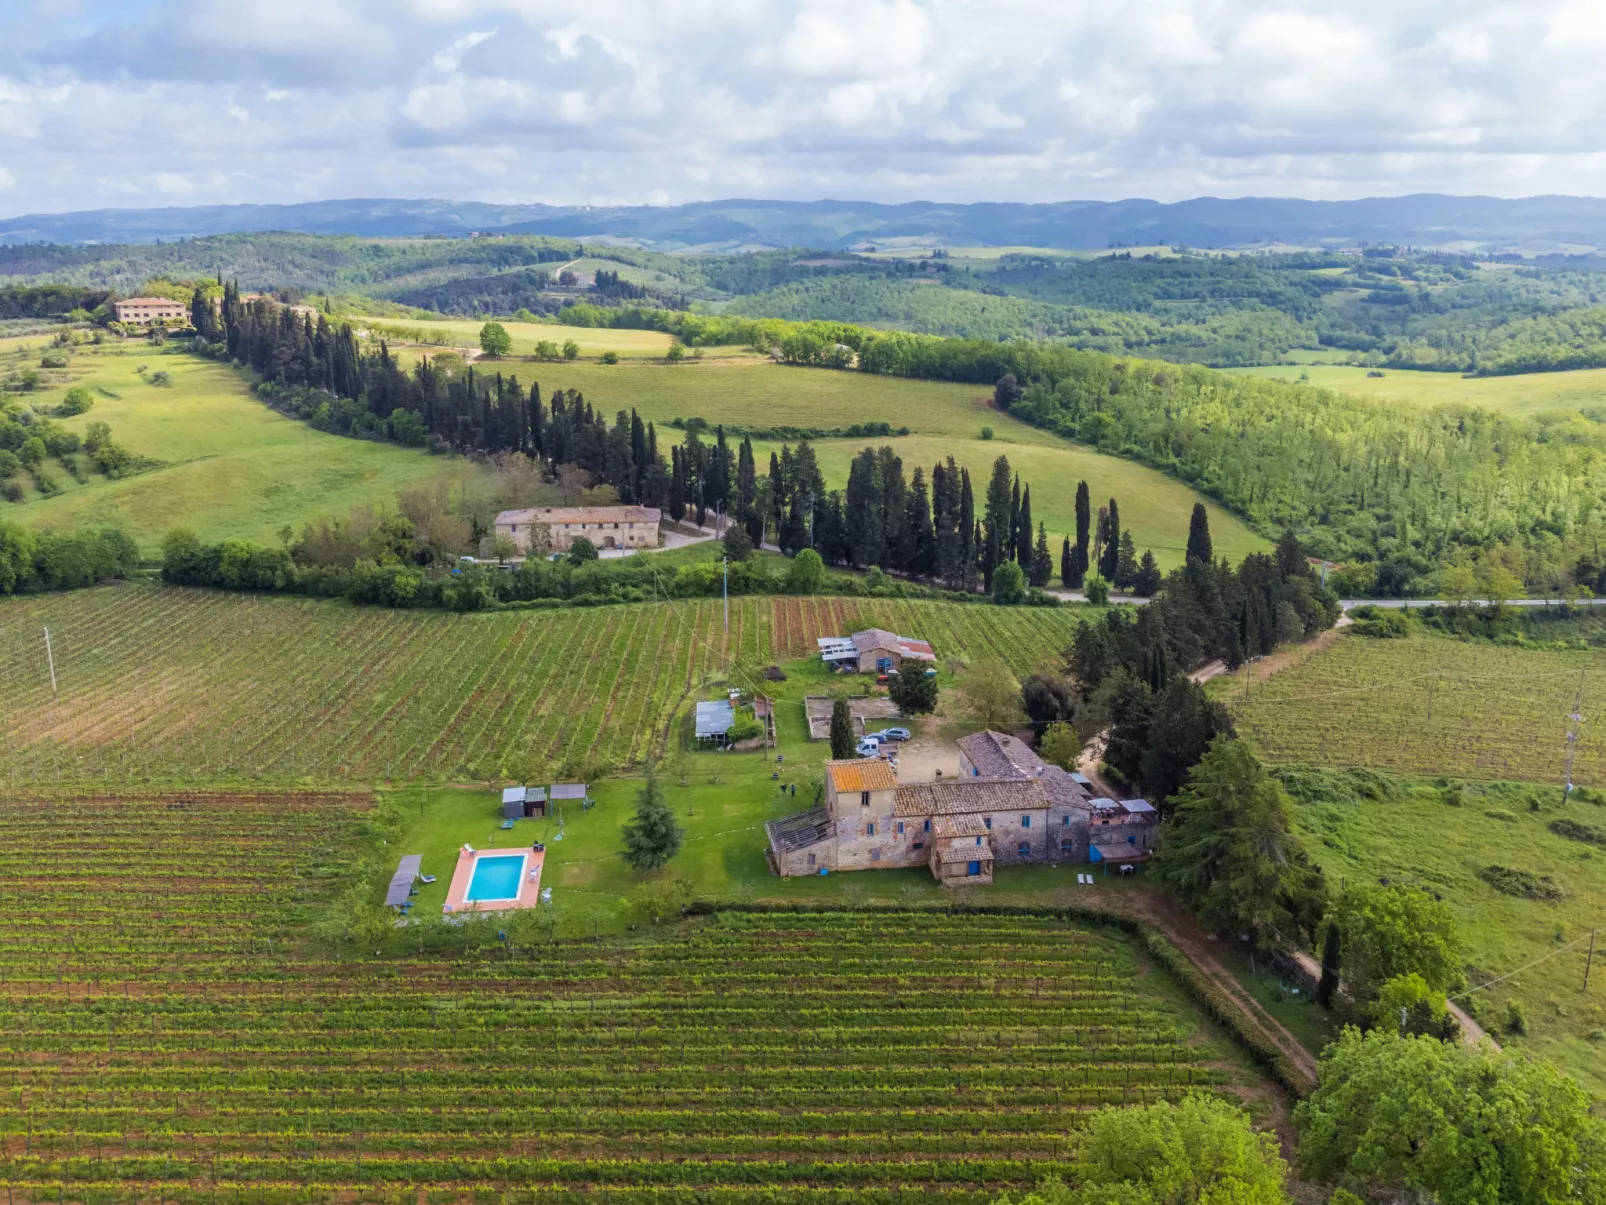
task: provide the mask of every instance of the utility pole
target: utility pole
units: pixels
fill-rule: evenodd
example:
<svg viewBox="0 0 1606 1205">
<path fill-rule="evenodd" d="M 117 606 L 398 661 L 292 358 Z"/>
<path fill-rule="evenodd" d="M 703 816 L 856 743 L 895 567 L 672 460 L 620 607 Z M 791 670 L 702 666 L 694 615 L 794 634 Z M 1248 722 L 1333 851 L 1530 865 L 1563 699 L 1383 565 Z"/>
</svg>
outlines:
<svg viewBox="0 0 1606 1205">
<path fill-rule="evenodd" d="M 1586 966 L 1583 985 L 1583 989 L 1587 994 L 1587 988 L 1592 962 L 1593 951 L 1595 944 L 1596 931 L 1592 930 L 1590 936 L 1590 943 L 1586 960 Z"/>
<path fill-rule="evenodd" d="M 1583 722 L 1582 707 L 1582 699 L 1586 669 L 1580 670 L 1580 678 L 1573 711 L 1569 715 L 1570 722 L 1567 737 L 1567 754 L 1564 781 L 1563 803 L 1567 802 L 1573 789 L 1572 773 L 1577 746 L 1581 737 L 1581 726 Z"/>
<path fill-rule="evenodd" d="M 53 653 L 49 629 L 44 627 L 44 636 L 47 652 L 47 660 L 52 686 L 53 695 L 59 694 L 53 660 Z"/>
<path fill-rule="evenodd" d="M 722 558 L 723 576 L 723 613 L 724 632 L 728 637 L 729 627 L 728 584 L 728 558 Z"/>
</svg>

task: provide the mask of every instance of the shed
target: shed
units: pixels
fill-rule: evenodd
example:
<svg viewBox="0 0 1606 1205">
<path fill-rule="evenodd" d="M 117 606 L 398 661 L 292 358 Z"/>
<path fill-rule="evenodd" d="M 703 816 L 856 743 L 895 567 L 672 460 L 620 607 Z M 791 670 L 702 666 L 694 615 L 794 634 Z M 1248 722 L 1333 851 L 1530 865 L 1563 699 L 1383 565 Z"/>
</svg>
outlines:
<svg viewBox="0 0 1606 1205">
<path fill-rule="evenodd" d="M 406 855 L 400 859 L 397 870 L 389 884 L 385 901 L 386 907 L 397 907 L 405 903 L 409 898 L 413 884 L 419 875 L 422 855 Z"/>
<path fill-rule="evenodd" d="M 728 730 L 735 724 L 734 708 L 729 700 L 697 702 L 695 712 L 695 736 L 699 743 L 712 743 L 722 745 L 726 742 Z"/>
<path fill-rule="evenodd" d="M 523 804 L 523 814 L 525 818 L 545 817 L 547 808 L 547 792 L 545 788 L 539 787 L 526 787 Z"/>
<path fill-rule="evenodd" d="M 526 814 L 525 808 L 526 788 L 522 786 L 518 786 L 504 789 L 502 796 L 502 815 L 504 819 L 515 819 L 524 818 Z"/>
</svg>

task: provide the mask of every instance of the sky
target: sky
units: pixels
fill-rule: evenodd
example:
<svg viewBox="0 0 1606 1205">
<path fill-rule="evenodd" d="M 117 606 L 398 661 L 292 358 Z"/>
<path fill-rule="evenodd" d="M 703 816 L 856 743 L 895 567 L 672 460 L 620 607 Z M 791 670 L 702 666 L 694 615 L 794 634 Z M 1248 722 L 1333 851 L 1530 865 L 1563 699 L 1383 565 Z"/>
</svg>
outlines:
<svg viewBox="0 0 1606 1205">
<path fill-rule="evenodd" d="M 1536 0 L 789 0 L 0 0 L 0 213 L 357 197 L 420 197 L 562 204 L 668 204 L 721 198 L 1006 201 L 1260 195 L 1337 199 L 1418 192 L 1606 195 L 1606 3 Z"/>
</svg>

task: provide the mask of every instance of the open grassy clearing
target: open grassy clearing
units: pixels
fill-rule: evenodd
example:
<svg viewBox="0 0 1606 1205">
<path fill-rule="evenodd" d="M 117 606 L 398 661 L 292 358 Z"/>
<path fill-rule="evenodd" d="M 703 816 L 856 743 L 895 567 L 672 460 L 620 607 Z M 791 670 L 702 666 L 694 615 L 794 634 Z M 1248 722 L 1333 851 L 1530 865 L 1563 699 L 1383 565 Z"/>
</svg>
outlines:
<svg viewBox="0 0 1606 1205">
<path fill-rule="evenodd" d="M 1210 688 L 1228 701 L 1239 727 L 1274 761 L 1379 768 L 1424 774 L 1561 783 L 1565 771 L 1568 722 L 1583 674 L 1583 715 L 1594 719 L 1606 714 L 1606 649 L 1556 651 L 1500 646 L 1433 635 L 1386 641 L 1345 634 L 1332 646 L 1263 681 L 1254 681 L 1245 699 L 1242 677 L 1216 679 Z M 1577 748 L 1573 781 L 1580 786 L 1606 787 L 1606 726 L 1585 723 Z"/>
<path fill-rule="evenodd" d="M 332 960 L 309 943 L 306 926 L 343 886 L 359 836 L 361 800 L 336 796 L 120 795 L 101 797 L 7 795 L 0 804 L 8 840 L 0 850 L 0 1061 L 12 1089 L 0 1097 L 0 1173 L 22 1201 L 51 1197 L 260 1205 L 405 1198 L 517 1203 L 584 1200 L 985 1201 L 1065 1165 L 1088 1107 L 1177 1097 L 1191 1088 L 1257 1090 L 1235 1056 L 1127 940 L 1063 920 L 980 916 L 731 914 L 600 941 L 540 939 L 454 958 L 422 949 L 402 959 Z"/>
<path fill-rule="evenodd" d="M 1606 404 L 1606 368 L 1475 378 L 1449 373 L 1382 369 L 1383 377 L 1368 377 L 1366 368 L 1314 363 L 1307 366 L 1285 365 L 1225 370 L 1231 372 L 1270 379 L 1297 381 L 1306 376 L 1310 384 L 1361 397 L 1423 405 L 1464 404 L 1516 415 L 1595 406 Z"/>
<path fill-rule="evenodd" d="M 513 356 L 534 356 L 537 342 L 548 341 L 561 345 L 570 339 L 579 344 L 583 356 L 595 356 L 606 351 L 614 351 L 623 356 L 662 358 L 673 340 L 664 332 L 515 322 L 504 318 L 497 319 L 513 339 Z M 476 318 L 426 320 L 412 318 L 396 319 L 352 317 L 350 321 L 359 328 L 364 322 L 426 331 L 456 347 L 478 349 L 480 330 L 488 319 Z"/>
<path fill-rule="evenodd" d="M 1557 789 L 1519 784 L 1478 784 L 1444 787 L 1436 779 L 1388 783 L 1377 797 L 1296 800 L 1296 820 L 1314 857 L 1335 886 L 1346 880 L 1416 882 L 1440 894 L 1457 916 L 1465 942 L 1471 987 L 1514 972 L 1522 972 L 1460 1001 L 1502 1042 L 1552 1058 L 1593 1091 L 1606 1090 L 1606 982 L 1596 969 L 1585 992 L 1583 984 L 1589 933 L 1606 913 L 1606 850 L 1552 833 L 1548 825 L 1562 818 L 1594 828 L 1606 827 L 1606 807 L 1576 801 L 1563 807 Z M 1514 897 L 1498 891 L 1479 875 L 1492 864 L 1550 877 L 1563 896 L 1557 901 Z M 1514 1033 L 1507 1018 L 1513 1000 L 1524 1014 L 1526 1034 Z"/>
<path fill-rule="evenodd" d="M 115 482 L 93 471 L 82 485 L 55 466 L 51 470 L 64 492 L 44 499 L 31 489 L 23 504 L 0 503 L 0 517 L 32 527 L 67 529 L 89 524 L 120 524 L 149 552 L 155 551 L 163 535 L 174 526 L 190 526 L 205 539 L 240 537 L 276 544 L 281 527 L 297 527 L 318 515 L 345 514 L 353 505 L 393 505 L 397 487 L 428 482 L 474 483 L 481 471 L 465 459 L 432 457 L 421 451 L 329 435 L 273 412 L 249 393 L 247 375 L 215 362 L 138 343 L 112 344 L 77 352 L 62 384 L 26 398 L 45 409 L 59 403 L 68 383 L 89 387 L 95 406 L 85 415 L 58 421 L 80 433 L 90 421 L 108 422 L 115 439 L 137 455 L 160 461 L 161 466 Z M 152 385 L 149 378 L 160 370 L 171 375 L 168 386 Z"/>
<path fill-rule="evenodd" d="M 0 709 L 0 774 L 15 781 L 96 780 L 272 781 L 487 780 L 511 773 L 536 779 L 562 765 L 631 764 L 657 756 L 668 746 L 671 718 L 690 697 L 726 672 L 726 658 L 750 676 L 769 663 L 816 654 L 815 637 L 876 625 L 931 640 L 942 664 L 997 657 L 1020 675 L 1059 660 L 1084 612 L 1082 608 L 1007 610 L 986 605 L 841 598 L 732 598 L 730 636 L 723 637 L 719 601 L 460 615 L 367 609 L 326 602 L 133 585 L 11 600 L 0 606 L 0 658 L 9 669 Z M 40 630 L 51 627 L 60 694 L 52 694 Z M 800 694 L 808 683 L 785 683 Z"/>
<path fill-rule="evenodd" d="M 526 384 L 538 380 L 545 395 L 556 389 L 577 389 L 606 415 L 630 406 L 663 428 L 670 419 L 695 417 L 751 428 L 790 426 L 839 429 L 876 420 L 911 429 L 911 436 L 817 441 L 822 468 L 831 487 L 845 486 L 850 459 L 866 446 L 892 445 L 904 460 L 906 474 L 951 455 L 971 471 L 979 509 L 993 461 L 1005 454 L 1033 486 L 1033 516 L 1049 526 L 1057 565 L 1060 535 L 1074 533 L 1074 497 L 1077 481 L 1087 479 L 1097 507 L 1113 495 L 1139 549 L 1152 548 L 1164 568 L 1180 564 L 1192 506 L 1203 497 L 1188 486 L 1150 468 L 1078 446 L 1000 413 L 991 404 L 990 391 L 969 385 L 917 381 L 859 373 L 786 366 L 751 359 L 682 365 L 509 363 L 506 369 Z M 1213 502 L 1206 501 L 1217 553 L 1236 559 L 1270 545 Z M 767 471 L 768 452 L 780 445 L 760 444 L 761 471 Z M 992 441 L 978 438 L 983 425 L 995 430 Z"/>
</svg>

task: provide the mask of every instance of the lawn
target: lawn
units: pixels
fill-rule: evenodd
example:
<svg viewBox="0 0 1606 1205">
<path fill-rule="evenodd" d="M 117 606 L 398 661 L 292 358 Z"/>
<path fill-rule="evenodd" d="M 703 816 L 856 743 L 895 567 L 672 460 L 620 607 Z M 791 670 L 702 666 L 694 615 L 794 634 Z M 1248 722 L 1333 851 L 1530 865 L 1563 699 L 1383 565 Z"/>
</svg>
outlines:
<svg viewBox="0 0 1606 1205">
<path fill-rule="evenodd" d="M 7 666 L 7 690 L 0 693 L 0 775 L 13 781 L 312 782 L 487 782 L 508 777 L 585 777 L 659 757 L 670 747 L 672 722 L 691 700 L 727 681 L 753 686 L 764 666 L 783 662 L 797 672 L 775 692 L 795 700 L 817 680 L 815 638 L 875 625 L 932 641 L 944 676 L 959 662 L 1000 659 L 1019 676 L 1059 662 L 1087 608 L 1011 609 L 975 604 L 836 597 L 733 597 L 727 637 L 719 599 L 463 615 L 356 607 L 334 602 L 134 584 L 0 602 L 0 663 Z M 59 694 L 52 687 L 38 631 L 51 628 Z"/>
<path fill-rule="evenodd" d="M 323 1205 L 349 1201 L 618 1202 L 692 1200 L 988 1202 L 1068 1166 L 1089 1108 L 1176 1098 L 1197 1089 L 1262 1099 L 1264 1085 L 1162 972 L 1121 935 L 1060 919 L 943 913 L 723 914 L 593 939 L 543 932 L 565 905 L 462 930 L 423 926 L 397 930 L 384 957 L 314 939 L 313 930 L 374 843 L 361 796 L 121 792 L 0 795 L 0 976 L 11 1091 L 0 1096 L 0 1175 L 20 1201 L 158 1199 L 188 1205 Z"/>
<path fill-rule="evenodd" d="M 52 462 L 49 469 L 64 491 L 46 499 L 31 489 L 23 504 L 0 504 L 0 517 L 34 528 L 68 529 L 89 524 L 118 524 L 130 532 L 148 554 L 154 554 L 167 530 L 186 525 L 206 539 L 247 538 L 277 545 L 281 527 L 298 528 L 313 517 L 345 514 L 352 506 L 392 505 L 399 486 L 430 482 L 475 483 L 482 472 L 465 459 L 432 457 L 421 451 L 331 435 L 275 413 L 249 393 L 246 375 L 220 363 L 139 343 L 113 344 L 77 352 L 66 377 L 94 394 L 94 408 L 85 415 L 58 421 L 79 432 L 91 421 L 108 422 L 115 439 L 137 455 L 159 461 L 161 466 L 115 482 L 93 471 L 81 485 Z M 42 408 L 57 405 L 69 382 L 65 379 L 54 388 L 25 399 Z M 157 371 L 169 373 L 170 385 L 151 384 Z"/>
<path fill-rule="evenodd" d="M 1246 375 L 1288 381 L 1308 380 L 1310 384 L 1357 396 L 1425 405 L 1454 404 L 1472 405 L 1516 416 L 1555 410 L 1599 406 L 1606 402 L 1606 368 L 1477 378 L 1466 378 L 1459 374 L 1388 369 L 1370 370 L 1359 367 L 1315 363 L 1308 365 L 1284 365 L 1225 370 Z M 1382 377 L 1368 377 L 1368 371 L 1382 371 Z M 1303 359 L 1305 352 L 1294 352 Z"/>
<path fill-rule="evenodd" d="M 1606 850 L 1552 833 L 1549 824 L 1564 818 L 1599 830 L 1606 822 L 1606 807 L 1579 801 L 1563 806 L 1555 788 L 1509 783 L 1442 784 L 1439 780 L 1373 778 L 1364 781 L 1382 786 L 1374 792 L 1345 790 L 1343 777 L 1330 798 L 1296 796 L 1296 820 L 1313 855 L 1335 888 L 1347 881 L 1415 882 L 1441 895 L 1458 918 L 1466 944 L 1470 986 L 1483 984 L 1540 960 L 1537 966 L 1463 1000 L 1502 1041 L 1552 1058 L 1594 1091 L 1606 1090 L 1606 975 L 1594 971 L 1587 993 L 1582 989 L 1589 935 L 1606 911 Z M 1556 902 L 1504 895 L 1478 876 L 1492 864 L 1549 876 L 1564 895 Z M 1514 999 L 1525 1014 L 1527 1035 L 1511 1032 L 1508 1009 Z"/>
</svg>

